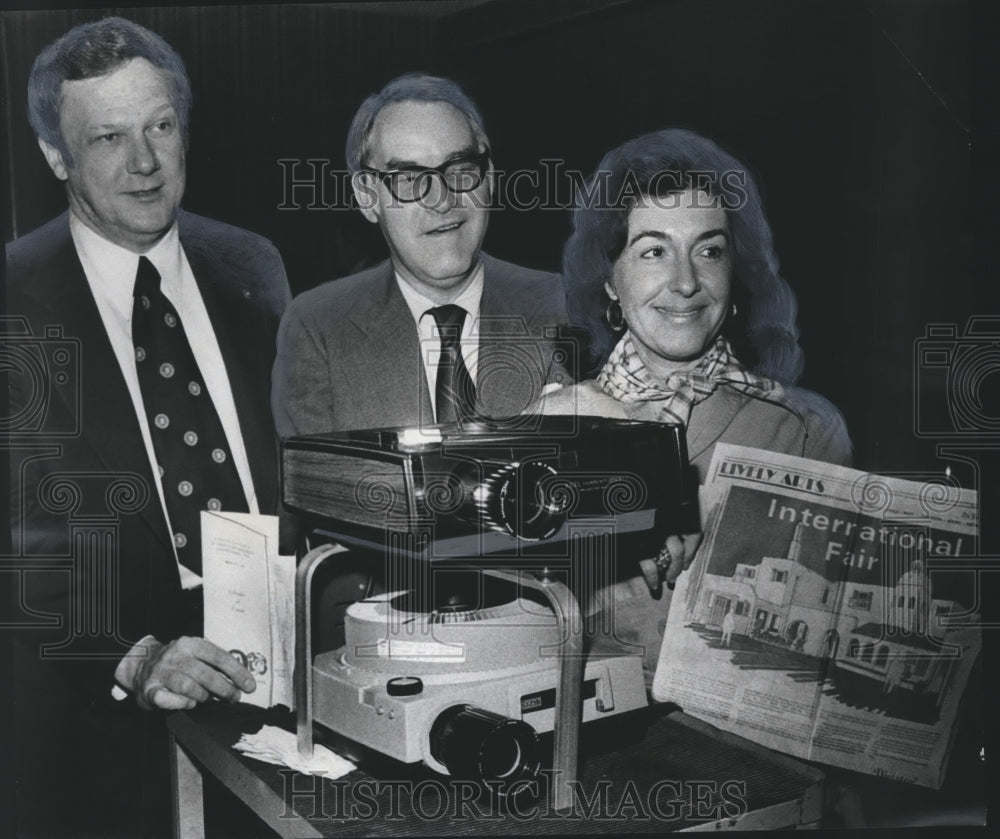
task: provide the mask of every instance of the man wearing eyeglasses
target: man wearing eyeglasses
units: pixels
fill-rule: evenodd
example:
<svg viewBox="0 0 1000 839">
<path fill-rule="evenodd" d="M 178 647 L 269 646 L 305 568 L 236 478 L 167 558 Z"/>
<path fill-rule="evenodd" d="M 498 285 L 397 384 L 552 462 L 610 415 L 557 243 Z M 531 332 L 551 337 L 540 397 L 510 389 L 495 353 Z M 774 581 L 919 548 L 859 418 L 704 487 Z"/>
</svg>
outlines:
<svg viewBox="0 0 1000 839">
<path fill-rule="evenodd" d="M 493 174 L 490 149 L 478 109 L 453 81 L 421 74 L 405 74 L 363 102 L 349 129 L 346 154 L 358 205 L 366 219 L 379 225 L 389 248 L 389 260 L 364 272 L 320 286 L 296 298 L 282 322 L 273 379 L 272 408 L 280 435 L 509 417 L 531 405 L 548 379 L 565 375 L 550 342 L 566 319 L 563 287 L 555 275 L 522 268 L 481 253 L 492 198 Z"/>
</svg>

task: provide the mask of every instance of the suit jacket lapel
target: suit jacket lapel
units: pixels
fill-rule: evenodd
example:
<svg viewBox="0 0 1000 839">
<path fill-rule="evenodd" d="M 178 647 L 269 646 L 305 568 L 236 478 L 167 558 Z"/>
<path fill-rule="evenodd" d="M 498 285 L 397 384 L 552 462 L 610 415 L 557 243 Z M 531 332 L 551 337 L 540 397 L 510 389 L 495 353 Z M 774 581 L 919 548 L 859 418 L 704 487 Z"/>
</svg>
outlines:
<svg viewBox="0 0 1000 839">
<path fill-rule="evenodd" d="M 544 383 L 548 360 L 543 343 L 533 331 L 531 300 L 525 297 L 523 283 L 518 284 L 519 277 L 509 276 L 504 264 L 484 254 L 484 284 L 480 307 L 480 333 L 477 381 L 477 394 L 480 411 L 491 417 L 510 417 L 525 411 L 536 399 Z"/>
<path fill-rule="evenodd" d="M 396 408 L 394 415 L 403 419 L 405 424 L 432 421 L 434 417 L 421 353 L 428 348 L 421 346 L 413 317 L 398 287 L 391 264 L 387 261 L 370 294 L 359 300 L 350 314 L 350 322 L 357 331 L 352 340 L 357 342 L 352 354 L 357 360 L 357 368 L 345 371 L 347 375 L 356 376 L 360 382 L 380 383 L 379 392 L 391 394 Z"/>
<path fill-rule="evenodd" d="M 485 332 L 487 343 L 495 335 L 504 331 L 503 322 L 511 315 L 510 290 L 506 286 L 505 277 L 502 267 L 498 262 L 487 255 L 483 253 L 484 273 L 484 283 L 480 306 L 481 332 Z"/>
<path fill-rule="evenodd" d="M 80 372 L 78 404 L 73 402 L 73 390 L 55 390 L 63 408 L 79 419 L 80 441 L 89 446 L 109 473 L 138 473 L 148 485 L 149 500 L 140 513 L 154 531 L 166 535 L 166 527 L 134 407 L 119 365 L 71 238 L 67 214 L 63 239 L 54 244 L 52 262 L 26 293 L 36 303 L 38 314 L 33 320 L 36 331 L 51 326 L 61 327 L 63 340 L 78 340 Z"/>
<path fill-rule="evenodd" d="M 687 444 L 689 460 L 693 461 L 719 440 L 744 405 L 744 400 L 740 395 L 729 390 L 724 386 L 719 386 L 709 398 L 696 405 L 692 412 L 692 420 L 688 422 Z"/>
</svg>

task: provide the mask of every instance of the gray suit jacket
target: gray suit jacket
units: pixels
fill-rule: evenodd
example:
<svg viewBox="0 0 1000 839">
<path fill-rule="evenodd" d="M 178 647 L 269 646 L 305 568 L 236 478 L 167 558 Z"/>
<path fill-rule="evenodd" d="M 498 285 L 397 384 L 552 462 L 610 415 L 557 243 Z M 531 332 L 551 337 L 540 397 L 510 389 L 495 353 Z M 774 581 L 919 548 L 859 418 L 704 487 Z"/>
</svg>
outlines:
<svg viewBox="0 0 1000 839">
<path fill-rule="evenodd" d="M 379 427 L 434 423 L 416 326 L 395 279 L 391 263 L 387 261 L 361 273 L 323 284 L 295 298 L 281 322 L 273 377 L 272 406 L 279 436 Z M 477 384 L 478 412 L 496 418 L 518 415 L 533 403 L 547 379 L 567 376 L 561 355 L 554 347 L 558 327 L 566 322 L 564 290 L 556 275 L 520 267 L 484 255 L 484 285 L 480 313 L 480 338 Z"/>
<path fill-rule="evenodd" d="M 754 397 L 724 384 L 693 408 L 686 430 L 688 456 L 701 484 L 705 482 L 716 445 L 721 442 L 743 445 L 848 466 L 851 462 L 851 443 L 843 418 L 835 406 L 816 393 L 792 386 Z M 622 580 L 599 593 L 592 608 L 599 607 L 609 613 L 602 620 L 614 620 L 614 637 L 642 655 L 646 681 L 651 685 L 658 661 L 671 598 L 670 589 L 664 589 L 658 597 L 652 597 L 642 576 L 624 557 L 617 570 Z M 657 407 L 653 402 L 622 403 L 599 389 L 593 379 L 576 386 L 553 393 L 544 401 L 543 412 L 555 414 L 577 413 L 658 422 Z"/>
</svg>

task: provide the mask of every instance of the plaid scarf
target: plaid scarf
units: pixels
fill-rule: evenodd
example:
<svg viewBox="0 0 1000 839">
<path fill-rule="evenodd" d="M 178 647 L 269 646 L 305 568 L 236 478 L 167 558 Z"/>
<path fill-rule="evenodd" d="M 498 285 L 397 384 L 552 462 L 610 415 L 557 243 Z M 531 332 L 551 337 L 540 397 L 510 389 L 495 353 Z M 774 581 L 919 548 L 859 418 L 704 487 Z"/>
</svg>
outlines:
<svg viewBox="0 0 1000 839">
<path fill-rule="evenodd" d="M 659 402 L 658 418 L 661 422 L 687 424 L 693 406 L 709 397 L 720 384 L 728 384 L 745 393 L 756 396 L 774 390 L 777 383 L 747 371 L 735 357 L 726 339 L 722 336 L 718 337 L 713 347 L 691 368 L 671 374 L 665 383 L 655 380 L 638 355 L 630 333 L 626 332 L 614 349 L 596 380 L 599 388 L 622 403 Z"/>
</svg>

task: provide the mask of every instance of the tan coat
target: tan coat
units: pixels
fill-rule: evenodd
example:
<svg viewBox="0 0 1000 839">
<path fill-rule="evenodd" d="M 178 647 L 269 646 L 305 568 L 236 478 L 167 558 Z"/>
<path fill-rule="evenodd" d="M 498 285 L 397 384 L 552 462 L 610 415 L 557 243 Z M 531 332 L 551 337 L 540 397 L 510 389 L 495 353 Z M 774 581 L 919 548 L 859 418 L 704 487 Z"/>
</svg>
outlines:
<svg viewBox="0 0 1000 839">
<path fill-rule="evenodd" d="M 720 442 L 749 446 L 844 465 L 850 465 L 851 445 L 842 416 L 834 406 L 818 394 L 797 387 L 783 387 L 763 398 L 756 398 L 724 385 L 692 409 L 686 437 L 690 462 L 703 483 L 716 445 Z M 598 593 L 588 612 L 613 610 L 614 639 L 597 639 L 595 649 L 622 642 L 642 657 L 647 684 L 652 684 L 671 598 L 671 592 L 664 587 L 658 600 L 651 594 L 636 564 L 629 563 L 629 558 L 624 558 L 619 568 L 621 582 Z M 593 380 L 549 394 L 538 408 L 546 414 L 575 414 L 656 421 L 655 406 L 651 403 L 622 403 L 600 390 Z"/>
</svg>

